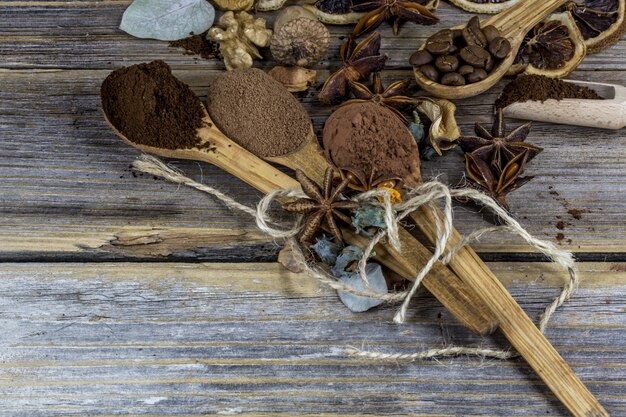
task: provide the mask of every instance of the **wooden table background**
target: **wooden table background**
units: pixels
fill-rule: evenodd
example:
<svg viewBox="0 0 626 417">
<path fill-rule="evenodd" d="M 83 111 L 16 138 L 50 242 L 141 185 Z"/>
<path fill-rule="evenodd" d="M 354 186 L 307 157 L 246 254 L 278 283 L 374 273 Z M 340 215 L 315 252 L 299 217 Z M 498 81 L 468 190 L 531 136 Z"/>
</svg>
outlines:
<svg viewBox="0 0 626 417">
<path fill-rule="evenodd" d="M 481 339 L 460 327 L 431 296 L 423 293 L 412 305 L 409 323 L 399 326 L 391 322 L 393 311 L 387 307 L 361 314 L 350 314 L 333 293 L 306 276 L 287 273 L 275 261 L 279 247 L 256 231 L 251 220 L 194 191 L 130 172 L 129 166 L 139 153 L 118 141 L 102 119 L 98 95 L 100 82 L 110 71 L 121 66 L 163 58 L 201 97 L 222 64 L 189 56 L 163 42 L 134 39 L 116 29 L 128 0 L 90 1 L 0 0 L 0 416 L 172 415 L 237 414 L 249 416 L 280 415 L 550 416 L 568 415 L 524 362 L 464 358 L 386 365 L 345 358 L 340 351 L 348 345 L 403 352 L 452 344 L 507 347 L 501 337 Z M 546 149 L 527 169 L 537 178 L 509 198 L 513 212 L 531 232 L 576 252 L 584 281 L 577 296 L 556 315 L 546 335 L 613 416 L 626 416 L 626 137 L 625 133 L 536 123 L 528 140 Z M 510 236 L 494 235 L 474 246 L 528 312 L 535 317 L 558 290 L 565 276 Z M 391 56 L 384 81 L 411 77 L 406 58 L 424 38 L 441 27 L 464 22 L 468 15 L 444 3 L 439 11 L 443 24 L 429 28 L 406 25 L 397 38 L 385 26 L 382 51 Z M 571 78 L 626 84 L 626 40 L 587 59 Z M 253 205 L 260 194 L 211 166 L 182 161 L 176 164 L 192 177 L 226 191 L 245 204 Z M 459 102 L 458 120 L 467 134 L 475 121 L 489 122 L 490 107 L 502 87 L 502 83 L 486 94 Z M 453 185 L 461 178 L 462 156 L 455 150 L 444 158 L 424 164 L 425 176 L 438 175 Z M 347 28 L 333 27 L 330 59 L 319 63 L 319 82 L 337 65 L 337 51 Z M 319 131 L 331 109 L 315 103 L 320 82 L 302 99 Z M 485 223 L 473 210 L 459 207 L 456 227 L 465 232 Z"/>
</svg>

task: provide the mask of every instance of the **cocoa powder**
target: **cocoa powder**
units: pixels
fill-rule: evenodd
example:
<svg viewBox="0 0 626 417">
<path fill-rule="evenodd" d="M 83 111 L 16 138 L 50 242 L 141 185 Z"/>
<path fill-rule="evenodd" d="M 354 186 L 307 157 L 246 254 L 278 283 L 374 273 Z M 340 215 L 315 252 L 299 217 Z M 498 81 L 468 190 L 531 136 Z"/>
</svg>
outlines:
<svg viewBox="0 0 626 417">
<path fill-rule="evenodd" d="M 251 68 L 249 69 L 228 71 L 217 77 L 208 90 L 207 108 L 211 117 L 218 128 L 234 141 L 257 156 L 266 157 L 277 157 L 293 152 L 303 145 L 310 129 L 310 120 L 306 111 L 302 106 L 285 87 L 262 70 Z"/>
<path fill-rule="evenodd" d="M 112 125 L 133 143 L 167 149 L 190 148 L 200 145 L 195 131 L 202 126 L 205 115 L 203 104 L 187 85 L 173 76 L 170 68 L 164 61 L 154 61 L 149 63 L 124 67 L 113 72 L 106 78 L 101 87 L 101 98 L 103 109 Z"/>
<path fill-rule="evenodd" d="M 186 55 L 199 55 L 201 58 L 206 59 L 220 58 L 219 47 L 217 43 L 206 38 L 206 32 L 199 35 L 193 35 L 183 39 L 169 42 L 169 47 L 176 47 L 184 49 Z"/>
<path fill-rule="evenodd" d="M 575 84 L 566 82 L 559 79 L 538 75 L 520 75 L 505 87 L 495 104 L 496 108 L 503 108 L 515 102 L 536 101 L 545 101 L 549 99 L 561 100 L 567 98 L 590 99 L 601 99 L 601 97 L 594 91 L 586 87 L 579 86 Z"/>
<path fill-rule="evenodd" d="M 368 177 L 374 168 L 377 175 L 405 178 L 413 173 L 419 173 L 419 164 L 418 149 L 415 141 L 411 134 L 402 121 L 391 111 L 374 103 L 367 102 L 346 105 L 339 108 L 328 118 L 324 127 L 323 140 L 325 151 L 328 159 L 339 168 L 355 168 L 361 171 Z"/>
</svg>

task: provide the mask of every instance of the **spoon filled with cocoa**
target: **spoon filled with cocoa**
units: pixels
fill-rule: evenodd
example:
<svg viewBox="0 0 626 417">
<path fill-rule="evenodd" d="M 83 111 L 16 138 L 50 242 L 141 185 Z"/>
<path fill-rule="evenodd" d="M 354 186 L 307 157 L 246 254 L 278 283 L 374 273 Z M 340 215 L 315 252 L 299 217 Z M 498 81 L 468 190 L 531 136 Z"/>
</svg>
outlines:
<svg viewBox="0 0 626 417">
<path fill-rule="evenodd" d="M 513 63 L 526 34 L 536 25 L 569 0 L 526 0 L 518 3 L 509 9 L 482 21 L 475 17 L 470 20 L 468 24 L 440 31 L 431 36 L 418 51 L 411 56 L 410 61 L 414 68 L 414 74 L 418 85 L 428 92 L 438 97 L 452 99 L 458 99 L 476 96 L 494 86 L 506 73 Z"/>
</svg>

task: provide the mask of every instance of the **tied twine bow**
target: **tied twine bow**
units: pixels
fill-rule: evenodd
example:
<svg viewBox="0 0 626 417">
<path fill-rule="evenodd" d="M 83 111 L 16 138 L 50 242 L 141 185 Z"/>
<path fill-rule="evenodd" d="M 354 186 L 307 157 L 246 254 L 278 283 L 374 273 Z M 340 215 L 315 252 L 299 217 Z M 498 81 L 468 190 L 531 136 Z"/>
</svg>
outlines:
<svg viewBox="0 0 626 417">
<path fill-rule="evenodd" d="M 358 271 L 366 289 L 360 291 L 339 282 L 319 265 L 307 262 L 295 238 L 302 227 L 301 218 L 289 226 L 272 220 L 268 213 L 273 202 L 280 198 L 303 197 L 302 190 L 278 190 L 268 194 L 258 203 L 256 210 L 242 204 L 216 189 L 196 182 L 152 156 L 142 155 L 140 159 L 133 162 L 133 169 L 179 184 L 183 184 L 213 196 L 232 209 L 244 212 L 255 218 L 258 227 L 271 237 L 286 240 L 292 247 L 295 260 L 306 271 L 324 284 L 334 289 L 360 296 L 378 299 L 390 304 L 402 303 L 394 317 L 394 322 L 401 323 L 405 322 L 408 305 L 424 279 L 438 260 L 447 265 L 463 247 L 489 233 L 504 231 L 520 236 L 523 240 L 566 270 L 570 275 L 561 292 L 545 309 L 539 319 L 538 327 L 543 333 L 553 313 L 574 294 L 579 282 L 572 253 L 558 248 L 553 243 L 536 238 L 529 233 L 490 197 L 478 191 L 470 189 L 452 189 L 435 180 L 427 182 L 408 190 L 402 203 L 392 205 L 388 191 L 378 189 L 365 192 L 354 197 L 354 201 L 382 206 L 386 212 L 384 217 L 386 228 L 379 230 L 363 250 L 363 255 L 358 264 Z M 386 237 L 390 245 L 399 250 L 401 246 L 398 234 L 398 225 L 406 216 L 425 205 L 432 211 L 436 220 L 437 239 L 434 252 L 426 264 L 418 273 L 412 286 L 408 291 L 383 294 L 374 291 L 370 286 L 365 271 L 365 266 L 377 243 Z M 485 206 L 502 219 L 504 225 L 479 229 L 462 238 L 459 243 L 446 252 L 446 248 L 453 230 L 452 205 L 453 198 L 470 200 Z M 347 355 L 388 362 L 411 361 L 462 355 L 471 355 L 501 359 L 518 356 L 514 351 L 475 347 L 451 346 L 439 349 L 430 349 L 408 354 L 395 354 L 367 351 L 351 347 L 344 351 Z M 444 203 L 443 219 L 440 218 L 433 204 L 441 199 Z M 377 197 L 382 197 L 383 203 L 378 202 Z"/>
</svg>

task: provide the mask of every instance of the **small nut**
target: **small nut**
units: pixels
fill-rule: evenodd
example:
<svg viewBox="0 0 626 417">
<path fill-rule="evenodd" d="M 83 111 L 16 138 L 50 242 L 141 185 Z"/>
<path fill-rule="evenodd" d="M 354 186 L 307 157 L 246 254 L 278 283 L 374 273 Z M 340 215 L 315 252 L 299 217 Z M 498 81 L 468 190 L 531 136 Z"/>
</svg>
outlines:
<svg viewBox="0 0 626 417">
<path fill-rule="evenodd" d="M 444 73 L 454 72 L 458 69 L 459 65 L 459 60 L 454 56 L 439 56 L 435 63 L 435 67 L 440 71 Z"/>
<path fill-rule="evenodd" d="M 451 72 L 444 75 L 441 80 L 441 84 L 451 86 L 460 86 L 465 85 L 465 81 L 464 77 L 459 74 L 455 72 Z"/>
<path fill-rule="evenodd" d="M 499 59 L 503 59 L 510 53 L 511 49 L 511 45 L 509 41 L 505 38 L 501 37 L 497 37 L 491 41 L 489 45 L 489 50 L 494 57 Z"/>
<path fill-rule="evenodd" d="M 315 82 L 316 76 L 316 71 L 296 66 L 292 67 L 278 66 L 268 72 L 268 74 L 285 86 L 286 89 L 291 92 L 300 92 L 305 91 Z"/>
<path fill-rule="evenodd" d="M 420 67 L 420 70 L 424 76 L 432 81 L 437 82 L 439 81 L 439 74 L 435 67 L 432 65 L 428 64 Z"/>
<path fill-rule="evenodd" d="M 476 45 L 482 48 L 486 48 L 488 44 L 487 40 L 484 34 L 481 29 L 479 20 L 477 16 L 473 16 L 470 20 L 467 25 L 463 30 L 463 36 L 468 46 Z"/>
<path fill-rule="evenodd" d="M 421 50 L 412 54 L 409 59 L 409 63 L 414 66 L 419 66 L 431 63 L 434 59 L 432 55 L 427 51 L 425 50 Z"/>
</svg>

